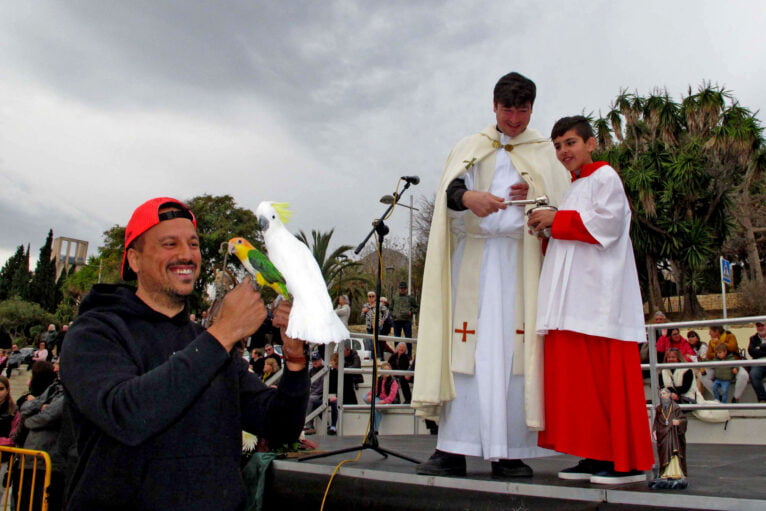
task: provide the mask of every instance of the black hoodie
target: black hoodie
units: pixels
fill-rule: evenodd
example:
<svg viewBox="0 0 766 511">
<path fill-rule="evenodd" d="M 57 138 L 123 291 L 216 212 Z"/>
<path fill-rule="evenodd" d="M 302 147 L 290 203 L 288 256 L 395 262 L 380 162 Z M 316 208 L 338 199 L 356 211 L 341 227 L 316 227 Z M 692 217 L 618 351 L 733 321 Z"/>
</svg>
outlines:
<svg viewBox="0 0 766 511">
<path fill-rule="evenodd" d="M 80 458 L 69 489 L 67 509 L 127 509 L 220 510 L 237 509 L 246 499 L 239 468 L 242 429 L 267 439 L 272 446 L 296 440 L 303 426 L 309 387 L 307 371 L 284 372 L 278 389 L 268 388 L 247 369 L 247 363 L 233 350 L 231 355 L 204 328 L 190 321 L 186 310 L 171 318 L 153 310 L 135 296 L 135 289 L 126 286 L 96 285 L 83 301 L 79 316 L 69 330 L 61 361 L 60 375 L 72 405 Z"/>
</svg>

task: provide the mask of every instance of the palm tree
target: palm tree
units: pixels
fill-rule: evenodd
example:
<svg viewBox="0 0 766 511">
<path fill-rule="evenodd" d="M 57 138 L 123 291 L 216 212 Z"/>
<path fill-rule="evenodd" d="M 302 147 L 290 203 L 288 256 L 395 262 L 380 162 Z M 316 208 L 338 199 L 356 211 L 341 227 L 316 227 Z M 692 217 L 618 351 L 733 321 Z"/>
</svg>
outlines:
<svg viewBox="0 0 766 511">
<path fill-rule="evenodd" d="M 737 104 L 728 90 L 705 83 L 694 93 L 690 92 L 679 104 L 671 99 L 666 90 L 655 90 L 646 98 L 621 90 L 606 118 L 593 122 L 598 127 L 599 157 L 606 157 L 622 175 L 633 213 L 632 235 L 637 259 L 644 262 L 643 280 L 651 308 L 660 307 L 658 269 L 660 265 L 670 268 L 677 286 L 684 297 L 684 316 L 691 317 L 703 314 L 696 295 L 710 277 L 723 242 L 734 228 L 733 217 L 745 232 L 748 259 L 755 278 L 763 279 L 752 220 L 749 196 L 763 180 L 761 129 L 751 112 Z M 615 135 L 616 144 L 602 135 L 608 126 Z"/>
<path fill-rule="evenodd" d="M 360 274 L 357 270 L 360 264 L 350 259 L 346 253 L 354 248 L 349 245 L 342 245 L 328 253 L 331 239 L 334 232 L 334 228 L 327 232 L 311 231 L 311 240 L 303 230 L 296 237 L 309 247 L 319 266 L 326 283 L 331 294 L 339 295 L 346 291 L 358 288 L 357 283 L 365 284 L 364 292 L 371 279 Z"/>
</svg>

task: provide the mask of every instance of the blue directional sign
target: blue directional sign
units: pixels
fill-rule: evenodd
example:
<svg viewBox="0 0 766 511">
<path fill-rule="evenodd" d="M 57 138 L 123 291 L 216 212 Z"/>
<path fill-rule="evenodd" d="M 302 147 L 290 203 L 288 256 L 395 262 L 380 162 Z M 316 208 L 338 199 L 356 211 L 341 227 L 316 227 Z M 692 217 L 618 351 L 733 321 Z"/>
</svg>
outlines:
<svg viewBox="0 0 766 511">
<path fill-rule="evenodd" d="M 721 280 L 725 283 L 731 285 L 732 283 L 732 273 L 731 262 L 721 257 Z"/>
</svg>

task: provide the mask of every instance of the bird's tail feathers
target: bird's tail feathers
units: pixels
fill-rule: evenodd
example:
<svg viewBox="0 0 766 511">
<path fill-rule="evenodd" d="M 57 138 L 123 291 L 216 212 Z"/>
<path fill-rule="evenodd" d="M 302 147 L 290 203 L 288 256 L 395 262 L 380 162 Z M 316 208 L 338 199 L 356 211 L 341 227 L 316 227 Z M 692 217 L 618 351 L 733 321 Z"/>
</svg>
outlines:
<svg viewBox="0 0 766 511">
<path fill-rule="evenodd" d="M 333 310 L 326 314 L 303 310 L 297 302 L 293 306 L 290 315 L 288 328 L 286 333 L 288 337 L 302 340 L 313 343 L 326 344 L 332 342 L 339 342 L 350 337 L 348 329 Z"/>
<path fill-rule="evenodd" d="M 280 295 L 285 299 L 289 301 L 290 297 L 287 289 L 285 284 L 280 282 L 276 282 L 270 285 L 270 286 L 276 293 Z"/>
</svg>

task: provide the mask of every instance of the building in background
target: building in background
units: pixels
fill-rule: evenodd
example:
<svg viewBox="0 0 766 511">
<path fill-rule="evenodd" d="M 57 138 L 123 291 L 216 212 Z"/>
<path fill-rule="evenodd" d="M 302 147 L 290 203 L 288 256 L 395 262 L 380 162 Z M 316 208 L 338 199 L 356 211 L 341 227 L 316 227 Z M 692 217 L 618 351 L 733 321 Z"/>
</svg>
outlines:
<svg viewBox="0 0 766 511">
<path fill-rule="evenodd" d="M 73 265 L 76 270 L 85 265 L 87 260 L 88 242 L 71 238 L 63 237 L 56 237 L 53 242 L 51 256 L 56 260 L 56 278 L 58 279 L 64 270 L 69 271 Z"/>
</svg>

